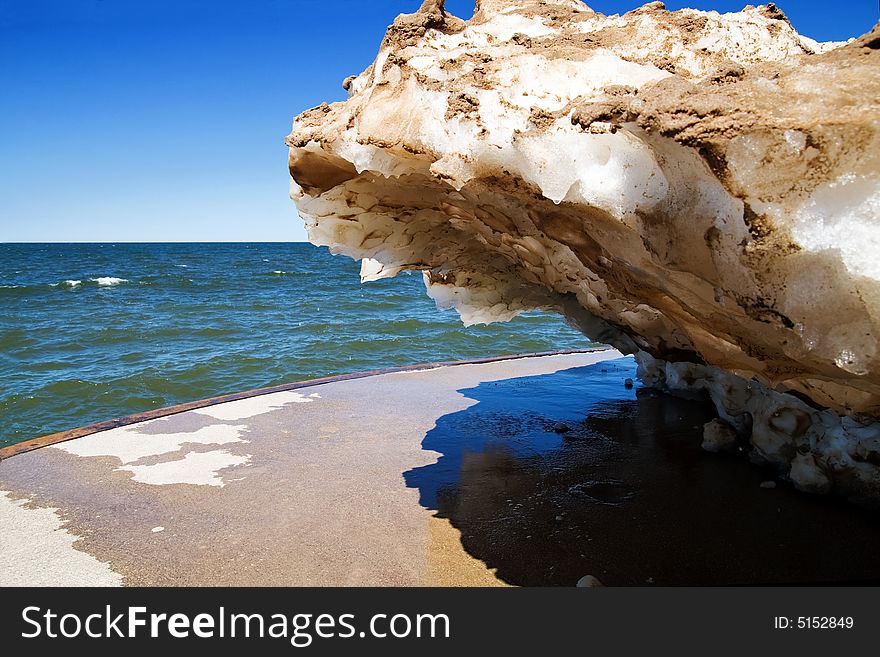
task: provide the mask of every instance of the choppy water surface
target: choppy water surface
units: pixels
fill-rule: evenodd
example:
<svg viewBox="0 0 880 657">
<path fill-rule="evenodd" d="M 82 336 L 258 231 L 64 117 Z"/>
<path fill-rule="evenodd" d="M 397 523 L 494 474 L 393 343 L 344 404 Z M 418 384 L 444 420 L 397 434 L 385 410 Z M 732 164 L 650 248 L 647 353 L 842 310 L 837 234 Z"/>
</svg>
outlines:
<svg viewBox="0 0 880 657">
<path fill-rule="evenodd" d="M 214 395 L 326 375 L 437 360 L 449 360 L 590 346 L 586 339 L 554 315 L 531 313 L 506 324 L 464 328 L 453 311 L 440 312 L 426 295 L 419 274 L 360 285 L 357 263 L 307 244 L 0 244 L 0 445 L 109 418 Z"/>
</svg>

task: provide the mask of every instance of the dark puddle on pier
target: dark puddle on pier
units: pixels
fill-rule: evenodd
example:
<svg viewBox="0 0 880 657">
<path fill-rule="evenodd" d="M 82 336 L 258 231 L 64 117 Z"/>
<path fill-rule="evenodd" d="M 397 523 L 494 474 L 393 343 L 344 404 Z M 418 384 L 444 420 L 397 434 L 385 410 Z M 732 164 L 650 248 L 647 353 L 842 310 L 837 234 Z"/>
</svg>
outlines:
<svg viewBox="0 0 880 657">
<path fill-rule="evenodd" d="M 700 447 L 703 423 L 716 416 L 710 402 L 677 398 L 646 389 L 625 389 L 624 380 L 635 375 L 632 359 L 621 359 L 546 375 L 490 382 L 460 392 L 477 403 L 465 410 L 442 417 L 424 439 L 423 448 L 441 453 L 437 463 L 405 472 L 406 485 L 420 490 L 420 503 L 461 530 L 463 547 L 509 583 L 521 585 L 573 585 L 584 575 L 594 575 L 607 585 L 681 585 L 782 584 L 880 581 L 880 515 L 841 501 L 801 494 L 782 482 L 773 490 L 758 486 L 773 474 L 751 464 L 743 456 L 707 454 Z"/>
</svg>

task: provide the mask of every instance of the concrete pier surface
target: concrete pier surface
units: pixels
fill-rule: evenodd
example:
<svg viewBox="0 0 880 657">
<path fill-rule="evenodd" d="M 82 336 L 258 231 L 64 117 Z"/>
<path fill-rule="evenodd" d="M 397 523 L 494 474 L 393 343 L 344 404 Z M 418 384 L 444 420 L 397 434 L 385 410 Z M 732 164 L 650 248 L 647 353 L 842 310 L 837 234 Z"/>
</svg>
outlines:
<svg viewBox="0 0 880 657">
<path fill-rule="evenodd" d="M 436 463 L 439 454 L 422 445 L 438 419 L 478 403 L 460 392 L 488 382 L 545 375 L 621 357 L 615 350 L 601 350 L 399 371 L 358 378 L 345 377 L 202 405 L 198 403 L 104 425 L 104 430 L 79 430 L 3 450 L 0 475 L 0 585 L 502 585 L 494 571 L 464 550 L 459 531 L 420 502 L 420 490 L 408 486 L 403 474 Z"/>
</svg>

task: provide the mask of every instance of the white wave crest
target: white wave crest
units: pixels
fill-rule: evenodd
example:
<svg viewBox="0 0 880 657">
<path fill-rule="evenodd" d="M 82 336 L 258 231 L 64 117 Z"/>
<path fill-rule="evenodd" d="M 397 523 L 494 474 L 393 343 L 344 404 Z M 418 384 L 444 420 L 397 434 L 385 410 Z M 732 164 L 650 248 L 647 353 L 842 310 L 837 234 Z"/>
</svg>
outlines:
<svg viewBox="0 0 880 657">
<path fill-rule="evenodd" d="M 123 283 L 128 282 L 128 279 L 113 277 L 99 277 L 95 278 L 90 278 L 89 280 L 96 283 L 100 286 L 114 286 Z"/>
</svg>

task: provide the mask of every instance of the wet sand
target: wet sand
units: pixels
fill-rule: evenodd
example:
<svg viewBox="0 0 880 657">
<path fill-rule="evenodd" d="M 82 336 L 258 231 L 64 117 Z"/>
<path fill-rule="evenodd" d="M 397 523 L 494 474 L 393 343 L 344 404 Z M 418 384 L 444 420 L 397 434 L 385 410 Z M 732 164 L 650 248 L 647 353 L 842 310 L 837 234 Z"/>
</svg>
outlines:
<svg viewBox="0 0 880 657">
<path fill-rule="evenodd" d="M 211 406 L 100 433 L 15 456 L 0 463 L 0 523 L 17 529 L 0 533 L 0 552 L 14 556 L 0 564 L 0 584 L 205 585 L 571 585 L 590 574 L 608 585 L 667 584 L 818 583 L 880 580 L 875 552 L 880 540 L 878 516 L 843 502 L 799 494 L 782 482 L 773 490 L 759 487 L 774 474 L 748 463 L 744 455 L 711 455 L 700 450 L 701 424 L 715 415 L 710 405 L 622 385 L 635 369 L 632 360 L 609 351 L 464 365 L 341 381 Z"/>
</svg>

